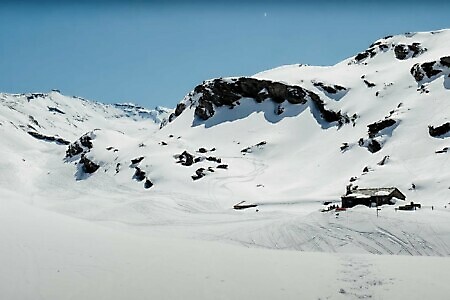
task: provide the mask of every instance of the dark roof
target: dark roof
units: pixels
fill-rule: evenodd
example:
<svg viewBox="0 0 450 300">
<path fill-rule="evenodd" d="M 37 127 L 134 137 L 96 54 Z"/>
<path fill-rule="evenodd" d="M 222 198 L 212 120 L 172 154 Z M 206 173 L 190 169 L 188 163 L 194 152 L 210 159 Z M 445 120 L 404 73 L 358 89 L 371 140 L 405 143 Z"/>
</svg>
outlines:
<svg viewBox="0 0 450 300">
<path fill-rule="evenodd" d="M 348 194 L 343 196 L 343 197 L 354 198 L 369 198 L 375 196 L 387 196 L 391 195 L 397 198 L 404 199 L 407 197 L 396 188 L 394 187 L 389 187 L 387 188 L 360 188 L 352 189 Z"/>
</svg>

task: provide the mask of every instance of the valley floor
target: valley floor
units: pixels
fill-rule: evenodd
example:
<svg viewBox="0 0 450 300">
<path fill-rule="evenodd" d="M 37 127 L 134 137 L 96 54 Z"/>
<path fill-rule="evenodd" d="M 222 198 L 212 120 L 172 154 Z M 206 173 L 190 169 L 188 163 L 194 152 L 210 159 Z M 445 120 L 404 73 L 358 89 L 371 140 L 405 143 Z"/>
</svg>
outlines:
<svg viewBox="0 0 450 300">
<path fill-rule="evenodd" d="M 155 236 L 141 236 L 129 231 L 111 228 L 34 207 L 26 204 L 14 194 L 4 191 L 0 209 L 0 235 L 2 239 L 0 250 L 0 299 L 7 299 L 220 299 L 424 299 L 447 299 L 450 292 L 449 277 L 450 261 L 449 257 L 428 257 L 339 253 L 340 254 L 260 249 L 229 245 L 218 242 L 195 241 L 178 238 L 171 239 Z"/>
</svg>

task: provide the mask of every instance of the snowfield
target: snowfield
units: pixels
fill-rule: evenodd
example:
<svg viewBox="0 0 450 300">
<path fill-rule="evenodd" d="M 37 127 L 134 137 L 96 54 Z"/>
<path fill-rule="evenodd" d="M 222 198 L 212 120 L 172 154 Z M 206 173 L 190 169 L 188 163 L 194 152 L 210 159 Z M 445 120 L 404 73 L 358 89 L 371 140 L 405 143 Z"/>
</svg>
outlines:
<svg viewBox="0 0 450 300">
<path fill-rule="evenodd" d="M 447 299 L 450 292 L 448 270 L 450 266 L 450 142 L 450 29 L 388 37 L 378 40 L 366 50 L 333 66 L 321 67 L 298 65 L 284 66 L 248 77 L 211 79 L 202 83 L 184 98 L 173 111 L 160 107 L 150 110 L 131 104 L 107 105 L 60 94 L 57 90 L 46 94 L 0 94 L 0 198 L 1 263 L 0 298 L 5 299 L 376 299 Z M 341 204 L 340 196 L 357 187 L 366 188 L 397 187 L 407 198 L 376 208 L 359 205 L 342 212 L 327 208 Z M 422 208 L 412 211 L 402 211 L 397 208 L 411 202 L 420 203 Z"/>
</svg>

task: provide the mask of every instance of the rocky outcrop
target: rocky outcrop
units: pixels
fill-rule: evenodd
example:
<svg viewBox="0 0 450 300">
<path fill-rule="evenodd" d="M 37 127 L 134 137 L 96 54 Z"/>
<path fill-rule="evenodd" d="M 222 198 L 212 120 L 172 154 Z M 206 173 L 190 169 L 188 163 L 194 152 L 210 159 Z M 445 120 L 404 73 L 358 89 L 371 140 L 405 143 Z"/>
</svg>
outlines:
<svg viewBox="0 0 450 300">
<path fill-rule="evenodd" d="M 211 81 L 205 82 L 194 89 L 194 93 L 201 95 L 198 100 L 198 103 L 195 110 L 195 115 L 201 119 L 206 120 L 213 116 L 215 112 L 213 107 L 218 107 L 227 106 L 231 108 L 238 104 L 238 101 L 243 98 L 251 98 L 258 102 L 270 99 L 275 102 L 280 103 L 287 101 L 293 104 L 303 104 L 307 102 L 307 97 L 310 92 L 298 86 L 290 86 L 282 83 L 252 78 L 241 77 L 227 80 L 221 79 L 215 79 Z"/>
<path fill-rule="evenodd" d="M 154 184 L 153 183 L 151 180 L 147 179 L 146 179 L 144 184 L 144 188 L 147 189 L 151 188 Z"/>
<path fill-rule="evenodd" d="M 368 125 L 368 133 L 370 138 L 372 138 L 376 136 L 380 131 L 384 129 L 392 126 L 396 124 L 396 121 L 388 118 Z"/>
<path fill-rule="evenodd" d="M 365 80 L 363 80 L 367 87 L 371 88 L 376 86 L 376 84 L 371 82 L 368 82 L 370 81 L 363 79 Z"/>
<path fill-rule="evenodd" d="M 418 63 L 414 64 L 410 71 L 411 75 L 412 75 L 418 83 L 426 79 L 430 79 L 435 76 L 443 74 L 450 74 L 450 56 L 446 56 L 439 59 L 439 60 L 422 63 Z"/>
<path fill-rule="evenodd" d="M 65 114 L 66 113 L 56 107 L 48 107 L 50 106 L 47 107 L 50 112 L 53 112 L 61 114 Z"/>
<path fill-rule="evenodd" d="M 450 56 L 444 56 L 446 57 L 441 57 L 440 60 L 441 65 L 446 66 L 444 67 L 450 68 Z"/>
<path fill-rule="evenodd" d="M 134 179 L 138 181 L 142 181 L 146 179 L 146 172 L 141 170 L 139 167 L 135 167 L 135 172 L 133 176 L 133 180 Z"/>
<path fill-rule="evenodd" d="M 370 45 L 370 47 L 364 51 L 359 53 L 354 57 L 353 62 L 354 63 L 360 63 L 366 60 L 366 59 L 375 57 L 378 53 L 387 51 L 391 48 L 391 44 L 385 41 L 386 40 L 382 40 L 374 43 Z"/>
<path fill-rule="evenodd" d="M 181 154 L 177 155 L 175 155 L 175 158 L 178 159 L 177 163 L 179 163 L 184 166 L 190 166 L 194 164 L 194 156 L 186 151 L 183 151 Z"/>
<path fill-rule="evenodd" d="M 348 89 L 342 86 L 334 84 L 335 85 L 328 85 L 322 82 L 313 81 L 313 85 L 323 91 L 330 94 L 335 94 L 339 92 L 344 92 L 348 90 Z"/>
<path fill-rule="evenodd" d="M 418 56 L 423 53 L 427 50 L 426 48 L 422 48 L 420 43 L 413 43 L 409 45 L 403 44 L 399 44 L 394 47 L 394 53 L 396 58 L 400 60 L 404 60 L 409 58 L 413 58 Z"/>
<path fill-rule="evenodd" d="M 175 111 L 171 116 L 168 121 L 172 121 L 189 105 L 194 108 L 194 115 L 202 121 L 206 121 L 215 115 L 216 108 L 225 106 L 231 109 L 240 104 L 245 98 L 249 98 L 259 103 L 269 99 L 276 103 L 282 103 L 286 101 L 292 104 L 306 104 L 309 99 L 320 112 L 324 120 L 328 122 L 332 122 L 345 119 L 340 112 L 335 112 L 325 108 L 325 102 L 316 94 L 299 86 L 288 85 L 283 83 L 247 77 L 239 77 L 241 78 L 222 79 L 220 78 L 204 82 L 196 87 L 185 99 L 183 103 L 180 103 Z M 333 87 L 324 87 L 331 91 L 336 91 L 346 89 L 335 84 Z M 281 115 L 284 110 L 282 109 L 276 109 L 275 113 Z"/>
<path fill-rule="evenodd" d="M 39 140 L 41 140 L 49 142 L 54 142 L 61 145 L 69 145 L 70 143 L 70 142 L 62 138 L 54 136 L 50 136 L 44 135 L 40 133 L 33 131 L 28 131 L 27 133 L 33 137 Z"/>
<path fill-rule="evenodd" d="M 84 155 L 82 155 L 80 159 L 79 163 L 82 164 L 82 168 L 85 173 L 91 174 L 95 172 L 99 169 L 100 166 L 89 159 Z"/>
<path fill-rule="evenodd" d="M 438 137 L 446 134 L 450 132 L 450 122 L 448 122 L 436 127 L 430 126 L 428 127 L 430 136 L 434 137 Z"/>
<path fill-rule="evenodd" d="M 382 148 L 380 143 L 378 141 L 374 139 L 370 139 L 368 143 L 367 148 L 371 153 L 375 153 L 379 151 Z"/>
<path fill-rule="evenodd" d="M 92 149 L 93 145 L 92 142 L 92 138 L 93 132 L 88 132 L 90 133 L 87 133 L 81 137 L 76 141 L 70 144 L 69 145 L 67 151 L 66 149 L 66 154 L 65 159 L 71 158 L 80 154 L 84 154 L 88 152 Z"/>
<path fill-rule="evenodd" d="M 144 158 L 144 156 L 140 156 L 142 157 L 135 158 L 131 160 L 131 165 L 136 165 L 140 163 Z"/>
<path fill-rule="evenodd" d="M 251 153 L 256 149 L 261 148 L 267 144 L 267 142 L 265 141 L 261 141 L 263 142 L 260 142 L 252 146 L 247 147 L 241 150 L 240 152 L 244 154 L 245 155 L 247 153 Z"/>
<path fill-rule="evenodd" d="M 200 168 L 196 170 L 194 175 L 191 176 L 191 178 L 195 181 L 202 178 L 206 175 L 205 170 L 204 168 Z"/>
</svg>

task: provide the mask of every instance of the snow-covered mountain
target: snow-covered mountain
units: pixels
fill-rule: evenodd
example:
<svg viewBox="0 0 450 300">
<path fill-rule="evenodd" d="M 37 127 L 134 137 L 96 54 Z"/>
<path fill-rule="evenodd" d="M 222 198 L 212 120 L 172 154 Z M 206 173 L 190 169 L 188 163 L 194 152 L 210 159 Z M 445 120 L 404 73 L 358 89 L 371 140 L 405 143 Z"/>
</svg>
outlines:
<svg viewBox="0 0 450 300">
<path fill-rule="evenodd" d="M 256 248 L 290 249 L 319 252 L 423 255 L 432 256 L 450 256 L 450 100 L 450 30 L 390 36 L 376 41 L 367 49 L 333 66 L 288 65 L 259 73 L 251 77 L 220 78 L 203 81 L 172 110 L 160 107 L 150 110 L 129 103 L 108 105 L 73 97 L 64 96 L 57 91 L 43 94 L 0 94 L 0 191 L 5 198 L 21 202 L 4 204 L 6 208 L 41 223 L 42 230 L 54 232 L 55 236 L 79 226 L 75 231 L 85 242 L 97 234 L 111 236 L 111 243 L 124 244 L 131 239 L 121 233 L 112 233 L 112 229 L 154 238 L 143 246 L 162 256 L 179 257 L 181 251 L 173 250 L 167 255 L 165 247 L 176 249 L 175 242 L 160 242 L 163 236 L 226 242 Z M 339 212 L 326 208 L 341 204 L 340 196 L 357 188 L 382 188 L 397 187 L 406 197 L 406 201 L 400 200 L 394 205 L 384 205 L 379 209 L 360 206 Z M 366 260 L 380 267 L 383 261 L 360 256 L 344 256 L 351 262 L 335 267 L 357 277 Z M 350 296 L 387 295 L 374 293 L 375 285 L 388 285 L 404 275 L 394 274 L 390 280 L 375 278 L 357 283 L 369 291 L 354 290 Z M 182 240 L 188 249 L 206 248 L 222 260 L 234 255 L 233 248 L 223 248 L 223 254 L 207 245 L 194 246 Z M 421 203 L 421 209 L 414 211 L 396 211 L 397 207 L 410 202 Z M 35 235 L 41 228 L 21 226 L 19 236 Z M 40 255 L 47 255 L 47 248 L 33 239 L 28 247 L 35 247 Z M 17 223 L 3 210 L 4 229 Z M 101 224 L 111 228 L 92 227 L 66 216 L 87 220 L 89 224 Z M 349 295 L 341 288 L 332 298 L 342 299 Z M 250 265 L 260 264 L 268 254 L 260 255 L 255 249 L 250 253 L 262 258 Z M 262 288 L 261 293 L 272 299 L 273 291 Z M 56 219 L 61 223 L 61 232 L 52 228 Z M 348 284 L 337 278 L 332 288 Z M 21 249 L 16 237 L 10 237 L 10 243 Z M 78 246 L 80 253 L 98 253 Z M 284 265 L 295 260 L 293 256 L 283 258 Z M 314 257 L 316 262 L 323 259 L 333 261 L 330 256 Z M 230 288 L 226 295 L 243 295 Z M 160 262 L 151 262 L 163 268 L 169 268 Z M 446 266 L 443 260 L 432 264 Z M 182 274 L 193 272 L 184 267 Z M 207 264 L 200 256 L 195 259 Z M 134 251 L 122 246 L 125 252 Z M 194 283 L 196 276 L 189 276 Z"/>
<path fill-rule="evenodd" d="M 0 132 L 2 138 L 0 183 L 3 189 L 19 190 L 35 205 L 85 219 L 134 225 L 162 225 L 159 230 L 172 232 L 174 224 L 184 226 L 175 234 L 230 241 L 264 247 L 336 252 L 349 251 L 398 254 L 445 255 L 450 254 L 450 232 L 446 223 L 435 222 L 431 228 L 422 225 L 446 216 L 450 193 L 449 151 L 450 121 L 450 30 L 385 37 L 375 42 L 366 50 L 333 66 L 324 67 L 297 65 L 284 66 L 248 77 L 210 79 L 199 85 L 180 102 L 170 115 L 167 109 L 150 110 L 130 104 L 106 105 L 74 97 L 66 97 L 56 91 L 46 94 L 1 95 Z M 411 213 L 396 212 L 393 206 L 384 206 L 381 213 L 390 217 L 381 224 L 376 223 L 374 210 L 360 206 L 345 213 L 353 222 L 344 228 L 333 212 L 321 213 L 325 202 L 340 206 L 340 196 L 355 187 L 366 188 L 396 187 L 406 195 L 406 201 L 420 202 L 424 209 L 417 222 L 410 223 Z M 247 210 L 233 210 L 238 203 L 257 207 Z M 445 237 L 445 243 L 431 236 L 438 229 Z M 406 235 L 417 237 L 409 243 L 400 242 Z M 360 233 L 358 228 L 364 223 L 368 233 Z M 423 233 L 416 236 L 419 225 Z M 446 224 L 436 230 L 437 224 Z M 399 239 L 393 241 L 391 234 Z"/>
</svg>

